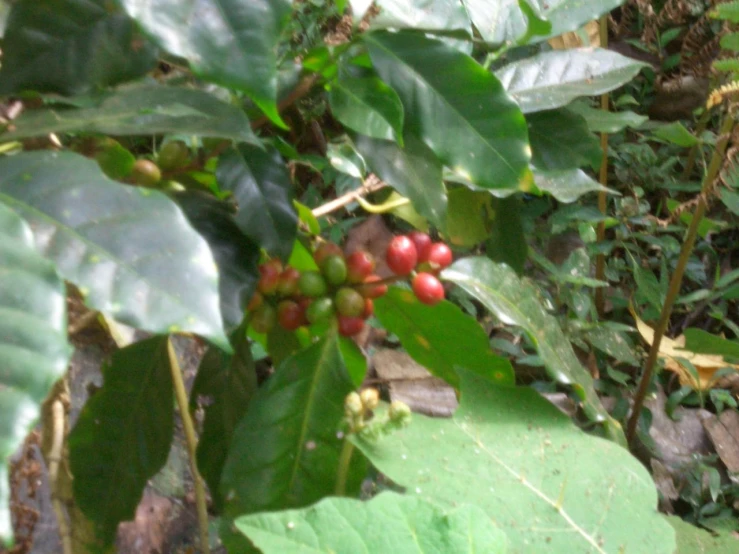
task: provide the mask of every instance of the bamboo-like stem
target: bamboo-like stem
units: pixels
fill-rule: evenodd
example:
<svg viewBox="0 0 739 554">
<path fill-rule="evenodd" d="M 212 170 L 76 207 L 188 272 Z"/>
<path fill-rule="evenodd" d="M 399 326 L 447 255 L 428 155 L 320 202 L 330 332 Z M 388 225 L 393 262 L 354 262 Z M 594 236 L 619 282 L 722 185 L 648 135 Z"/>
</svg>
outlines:
<svg viewBox="0 0 739 554">
<path fill-rule="evenodd" d="M 705 192 L 710 188 L 717 177 L 724 160 L 724 156 L 735 122 L 732 114 L 728 114 L 721 128 L 718 142 L 702 184 L 702 188 L 697 207 L 687 232 L 681 250 L 677 265 L 670 281 L 668 290 L 658 323 L 654 331 L 654 337 L 634 401 L 631 415 L 627 425 L 626 438 L 629 443 L 633 442 L 640 415 L 658 356 L 660 344 L 668 325 L 674 303 L 679 294 L 686 265 L 692 252 L 697 235 L 697 231 L 706 209 Z"/>
<path fill-rule="evenodd" d="M 340 454 L 335 491 L 336 496 L 345 496 L 347 478 L 351 460 L 354 449 L 354 445 L 350 440 L 348 433 L 344 438 L 344 443 Z"/>
<path fill-rule="evenodd" d="M 602 131 L 600 139 L 602 155 L 599 177 L 600 184 L 605 187 L 608 185 L 608 134 Z M 603 317 L 605 304 L 605 291 L 603 287 L 599 287 L 595 289 L 595 303 L 596 311 L 599 317 Z M 608 44 L 608 16 L 604 15 L 600 20 L 600 46 L 605 49 Z M 599 253 L 596 258 L 596 263 L 595 278 L 601 281 L 605 281 L 605 257 L 603 253 Z M 598 194 L 598 209 L 605 216 L 607 209 L 607 195 L 606 191 L 602 190 Z M 598 224 L 597 229 L 597 239 L 598 244 L 602 244 L 605 239 L 605 221 L 601 220 Z M 609 95 L 606 93 L 601 95 L 601 110 L 605 112 L 609 112 Z"/>
<path fill-rule="evenodd" d="M 190 414 L 187 394 L 177 357 L 170 338 L 167 345 L 169 361 L 176 400 L 181 417 L 188 451 L 188 456 L 194 483 L 195 496 L 198 520 L 201 552 L 205 554 L 210 554 L 208 524 L 208 517 L 205 490 L 202 478 L 199 473 L 197 466 L 196 455 L 197 441 L 194 424 Z"/>
<path fill-rule="evenodd" d="M 706 109 L 701 116 L 696 127 L 695 134 L 700 141 L 692 146 L 689 152 L 685 167 L 682 174 L 682 179 L 687 179 L 691 174 L 695 164 L 698 150 L 701 146 L 700 138 L 706 128 L 711 116 L 711 110 Z"/>
<path fill-rule="evenodd" d="M 312 211 L 313 215 L 317 218 L 327 215 L 357 200 L 357 198 L 364 196 L 370 193 L 384 188 L 388 184 L 378 179 L 375 175 L 370 175 L 364 182 L 362 186 L 322 205 L 316 208 Z"/>
</svg>

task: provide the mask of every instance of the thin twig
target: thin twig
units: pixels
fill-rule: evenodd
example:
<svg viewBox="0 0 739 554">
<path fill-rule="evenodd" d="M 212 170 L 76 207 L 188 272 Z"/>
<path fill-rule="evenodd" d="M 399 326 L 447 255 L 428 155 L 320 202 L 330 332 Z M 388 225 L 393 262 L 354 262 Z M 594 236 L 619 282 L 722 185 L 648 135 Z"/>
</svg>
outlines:
<svg viewBox="0 0 739 554">
<path fill-rule="evenodd" d="M 62 461 L 62 455 L 65 431 L 65 406 L 58 396 L 52 400 L 50 408 L 51 436 L 51 445 L 47 456 L 48 468 L 48 477 L 51 496 L 52 507 L 56 517 L 64 554 L 73 554 L 72 541 L 65 506 L 59 494 L 59 468 Z M 54 391 L 62 392 L 63 388 L 55 387 Z"/>
<path fill-rule="evenodd" d="M 384 188 L 388 184 L 371 174 L 364 182 L 362 186 L 322 205 L 311 211 L 316 218 L 325 216 L 357 200 L 357 198 Z"/>
<path fill-rule="evenodd" d="M 198 471 L 196 457 L 197 440 L 194 425 L 189 410 L 187 394 L 177 357 L 170 338 L 167 345 L 169 360 L 175 394 L 183 425 L 187 445 L 189 461 L 193 477 L 201 547 L 201 553 L 210 554 L 209 542 L 208 518 L 205 489 L 203 480 Z"/>
<path fill-rule="evenodd" d="M 698 227 L 706 210 L 706 201 L 704 192 L 710 188 L 717 177 L 723 163 L 725 153 L 735 122 L 733 116 L 728 113 L 720 131 L 720 137 L 713 155 L 702 185 L 702 189 L 697 206 L 685 238 L 676 267 L 671 279 L 663 307 L 654 334 L 653 340 L 635 398 L 626 433 L 627 441 L 631 444 L 634 440 L 638 423 L 648 389 L 651 382 L 654 367 L 658 357 L 660 344 L 668 325 L 674 303 L 679 294 L 684 273 L 696 240 Z"/>
<path fill-rule="evenodd" d="M 601 143 L 602 157 L 599 178 L 600 184 L 605 188 L 608 183 L 608 134 L 602 131 L 600 145 Z M 605 309 L 605 292 L 604 287 L 599 287 L 595 289 L 595 303 L 596 311 L 599 317 L 603 317 Z M 600 24 L 600 46 L 606 49 L 608 42 L 608 15 L 601 17 Z M 598 253 L 596 260 L 596 265 L 595 278 L 601 281 L 605 281 L 605 257 L 603 253 Z M 605 216 L 607 209 L 607 191 L 601 190 L 598 195 L 598 209 Z M 601 246 L 605 239 L 605 220 L 601 220 L 598 224 L 597 229 L 597 243 Z M 601 96 L 601 110 L 605 112 L 609 112 L 609 95 L 606 93 Z"/>
</svg>

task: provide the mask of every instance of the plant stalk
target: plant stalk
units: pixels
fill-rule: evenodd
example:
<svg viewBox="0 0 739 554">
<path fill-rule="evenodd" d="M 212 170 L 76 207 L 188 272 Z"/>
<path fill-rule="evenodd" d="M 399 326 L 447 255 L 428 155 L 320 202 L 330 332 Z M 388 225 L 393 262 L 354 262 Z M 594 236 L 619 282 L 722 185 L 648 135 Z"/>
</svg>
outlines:
<svg viewBox="0 0 739 554">
<path fill-rule="evenodd" d="M 705 192 L 710 188 L 717 177 L 722 165 L 726 149 L 735 123 L 732 115 L 728 113 L 720 131 L 720 137 L 703 181 L 698 203 L 684 241 L 675 271 L 672 276 L 664 304 L 656 327 L 654 331 L 654 337 L 634 401 L 631 415 L 627 425 L 626 438 L 631 445 L 634 440 L 639 419 L 658 356 L 660 344 L 668 325 L 674 303 L 679 294 L 684 273 L 696 240 L 698 227 L 704 215 L 706 208 Z"/>
<path fill-rule="evenodd" d="M 322 205 L 316 208 L 312 211 L 313 215 L 317 218 L 327 215 L 355 201 L 360 197 L 384 188 L 388 184 L 378 179 L 375 175 L 370 175 L 364 182 L 362 186 Z"/>
<path fill-rule="evenodd" d="M 354 445 L 349 439 L 349 433 L 344 438 L 344 443 L 340 454 L 335 491 L 336 496 L 345 496 L 346 485 L 350 464 L 354 449 Z"/>
<path fill-rule="evenodd" d="M 201 547 L 201 553 L 210 554 L 209 542 L 208 519 L 205 488 L 197 467 L 196 456 L 197 440 L 194 425 L 189 410 L 188 398 L 181 370 L 170 338 L 167 345 L 169 361 L 176 400 L 181 417 L 186 440 L 190 465 L 193 478 Z"/>
<path fill-rule="evenodd" d="M 684 180 L 689 178 L 694 166 L 698 151 L 701 145 L 700 138 L 706 128 L 711 116 L 711 110 L 706 109 L 701 116 L 696 127 L 695 135 L 700 141 L 692 146 L 689 152 L 685 167 L 682 174 Z"/>
<path fill-rule="evenodd" d="M 599 181 L 602 186 L 606 187 L 608 183 L 608 134 L 602 131 L 600 139 L 602 153 L 602 157 L 599 175 Z M 598 316 L 602 318 L 604 314 L 605 300 L 605 287 L 599 287 L 595 289 L 595 305 Z M 601 48 L 606 48 L 608 44 L 608 15 L 603 15 L 600 20 L 600 44 Z M 603 253 L 599 253 L 596 258 L 595 278 L 601 281 L 605 281 L 605 257 Z M 607 209 L 607 192 L 603 190 L 598 192 L 598 209 L 605 216 Z M 599 221 L 597 228 L 597 240 L 598 244 L 602 244 L 605 239 L 605 221 Z M 609 95 L 606 93 L 601 95 L 601 110 L 605 112 L 609 112 Z"/>
</svg>

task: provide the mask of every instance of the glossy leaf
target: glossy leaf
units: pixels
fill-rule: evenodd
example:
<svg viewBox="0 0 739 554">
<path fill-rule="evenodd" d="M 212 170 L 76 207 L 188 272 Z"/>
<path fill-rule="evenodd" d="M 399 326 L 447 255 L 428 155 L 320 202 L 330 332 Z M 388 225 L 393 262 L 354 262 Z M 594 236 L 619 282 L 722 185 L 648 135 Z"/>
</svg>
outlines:
<svg viewBox="0 0 739 554">
<path fill-rule="evenodd" d="M 599 420 L 608 419 L 608 415 L 595 392 L 591 375 L 579 362 L 567 338 L 562 331 L 556 318 L 546 312 L 539 299 L 540 294 L 534 285 L 527 280 L 521 278 L 509 267 L 481 257 L 469 257 L 458 261 L 442 272 L 442 278 L 459 286 L 479 301 L 505 324 L 520 327 L 525 331 L 536 348 L 550 375 L 558 382 L 572 386 L 577 393 L 590 417 Z"/>
<path fill-rule="evenodd" d="M 233 219 L 243 233 L 251 238 L 270 254 L 285 259 L 289 257 L 297 231 L 298 216 L 293 204 L 294 190 L 282 159 L 277 150 L 270 148 L 265 150 L 249 145 L 243 145 L 239 148 L 228 151 L 219 160 L 216 175 L 221 188 L 231 192 L 239 208 Z"/>
<path fill-rule="evenodd" d="M 306 506 L 334 492 L 342 441 L 338 436 L 344 411 L 343 407 L 344 397 L 355 388 L 342 361 L 335 331 L 331 331 L 316 343 L 285 360 L 267 382 L 258 389 L 236 430 L 222 476 L 221 491 L 226 499 L 226 515 L 230 517 L 263 511 Z M 364 475 L 364 460 L 355 455 L 347 491 L 356 492 Z"/>
<path fill-rule="evenodd" d="M 412 32 L 392 33 L 380 31 L 363 35 L 375 68 L 385 82 L 396 90 L 404 106 L 406 133 L 416 135 L 434 151 L 442 162 L 477 186 L 486 189 L 516 188 L 528 168 L 529 152 L 525 123 L 519 110 L 506 94 L 499 81 L 468 56 L 443 43 Z"/>
<path fill-rule="evenodd" d="M 402 144 L 403 114 L 403 107 L 395 91 L 376 77 L 356 77 L 342 76 L 331 87 L 329 94 L 329 102 L 332 113 L 344 126 L 359 133 L 378 139 L 396 140 Z"/>
<path fill-rule="evenodd" d="M 249 343 L 244 328 L 240 327 L 232 335 L 233 355 L 226 354 L 215 348 L 210 347 L 201 361 L 191 395 L 191 405 L 196 406 L 199 397 L 205 400 L 205 415 L 196 453 L 199 472 L 206 481 L 217 508 L 222 510 L 223 502 L 219 488 L 222 471 L 236 426 L 245 413 L 257 388 L 257 377 Z"/>
<path fill-rule="evenodd" d="M 521 216 L 521 199 L 515 195 L 505 199 L 491 198 L 492 220 L 491 235 L 485 245 L 485 253 L 493 261 L 507 264 L 519 274 L 523 274 L 525 262 L 528 256 L 528 246 Z"/>
<path fill-rule="evenodd" d="M 174 431 L 173 392 L 169 353 L 169 339 L 165 337 L 154 337 L 114 352 L 111 363 L 103 368 L 104 386 L 87 401 L 68 439 L 70 464 L 74 477 L 74 500 L 85 516 L 95 524 L 99 537 L 108 544 L 112 543 L 119 523 L 133 518 L 147 481 L 165 465 Z M 116 494 L 100 494 L 113 486 Z"/>
<path fill-rule="evenodd" d="M 138 0 L 120 0 L 124 8 L 162 48 L 175 55 L 187 59 L 195 73 L 202 78 L 226 87 L 244 90 L 266 115 L 278 124 L 283 124 L 276 107 L 277 92 L 277 43 L 290 18 L 291 5 L 288 0 L 196 0 L 153 0 L 145 2 Z"/>
<path fill-rule="evenodd" d="M 562 170 L 542 171 L 534 170 L 534 182 L 539 189 L 548 193 L 555 197 L 559 201 L 565 203 L 570 203 L 575 201 L 582 196 L 591 192 L 604 191 L 613 194 L 619 194 L 608 188 L 603 186 L 580 169 L 560 169 Z"/>
<path fill-rule="evenodd" d="M 514 382 L 513 370 L 508 360 L 494 354 L 490 348 L 487 336 L 477 321 L 466 315 L 451 302 L 443 301 L 433 306 L 420 303 L 411 291 L 397 287 L 390 287 L 386 295 L 375 300 L 375 314 L 385 328 L 396 335 L 409 355 L 433 374 L 454 385 L 459 384 L 455 368 L 462 367 L 498 384 L 510 384 Z"/>
<path fill-rule="evenodd" d="M 653 132 L 654 136 L 676 145 L 687 148 L 695 145 L 699 142 L 697 138 L 678 121 L 676 121 L 656 128 Z"/>
<path fill-rule="evenodd" d="M 241 109 L 218 100 L 212 95 L 203 91 L 178 87 L 158 86 L 140 86 L 91 97 L 89 106 L 79 109 L 56 106 L 34 110 L 27 110 L 13 122 L 14 130 L 0 135 L 1 140 L 13 140 L 56 133 L 79 132 L 97 133 L 113 135 L 176 134 L 216 137 L 260 144 L 250 127 L 248 120 Z"/>
<path fill-rule="evenodd" d="M 106 0 L 22 0 L 14 3 L 9 16 L 3 40 L 3 62 L 0 71 L 0 94 L 4 95 L 25 90 L 77 94 L 136 78 L 149 72 L 157 62 L 157 50 L 138 30 L 133 22 Z"/>
<path fill-rule="evenodd" d="M 692 352 L 706 354 L 713 354 L 722 356 L 726 358 L 734 358 L 739 360 L 739 341 L 726 339 L 696 328 L 690 328 L 685 330 L 685 349 Z"/>
<path fill-rule="evenodd" d="M 635 366 L 639 366 L 639 360 L 636 356 L 633 343 L 628 336 L 620 330 L 612 329 L 605 325 L 599 325 L 589 330 L 584 334 L 584 338 L 594 347 L 619 362 Z"/>
<path fill-rule="evenodd" d="M 631 111 L 620 111 L 616 112 L 608 111 L 592 107 L 583 100 L 573 102 L 567 106 L 568 110 L 578 114 L 584 118 L 591 132 L 596 132 L 615 133 L 623 130 L 628 127 L 633 128 L 638 128 L 649 119 L 647 116 L 643 116 Z"/>
<path fill-rule="evenodd" d="M 494 3 L 487 0 L 462 0 L 473 22 L 478 29 L 484 40 L 494 43 L 515 42 L 526 36 L 528 18 L 520 0 L 498 0 Z M 531 42 L 575 30 L 622 4 L 624 0 L 525 0 L 532 10 L 535 16 L 551 22 L 551 29 L 547 35 L 528 37 Z"/>
<path fill-rule="evenodd" d="M 403 496 L 393 492 L 384 492 L 366 502 L 347 498 L 327 498 L 309 508 L 246 516 L 236 519 L 235 526 L 243 533 L 265 554 L 302 554 L 317 553 L 352 554 L 361 552 L 370 553 L 416 554 L 433 553 L 455 554 L 484 552 L 488 554 L 501 554 L 506 552 L 507 537 L 492 524 L 489 517 L 478 507 L 465 504 L 458 508 L 444 509 L 414 496 Z"/>
<path fill-rule="evenodd" d="M 0 357 L 2 364 L 0 375 L 0 544 L 9 543 L 13 537 L 10 502 L 11 493 L 8 468 L 9 459 L 18 449 L 39 418 L 41 404 L 57 380 L 63 376 L 72 351 L 67 342 L 67 317 L 65 287 L 53 265 L 35 250 L 32 233 L 28 225 L 12 210 L 0 202 L 0 315 Z"/>
<path fill-rule="evenodd" d="M 380 12 L 370 20 L 370 30 L 387 28 L 400 29 L 406 28 L 443 31 L 460 30 L 470 32 L 471 26 L 470 19 L 460 0 L 376 0 L 375 4 Z"/>
<path fill-rule="evenodd" d="M 402 195 L 410 199 L 415 209 L 432 224 L 442 230 L 446 228 L 447 196 L 442 177 L 442 168 L 441 163 L 430 148 L 414 136 L 408 135 L 402 147 L 395 143 L 359 135 L 355 137 L 355 144 L 371 171 L 394 188 Z"/>
<path fill-rule="evenodd" d="M 338 343 L 343 362 L 352 381 L 356 388 L 360 387 L 366 376 L 367 372 L 367 358 L 354 340 L 346 337 L 339 337 Z"/>
<path fill-rule="evenodd" d="M 512 63 L 497 70 L 495 74 L 503 85 L 510 96 L 517 102 L 524 113 L 530 113 L 562 107 L 579 97 L 597 95 L 611 91 L 631 80 L 643 68 L 648 66 L 611 50 L 596 48 L 582 48 L 544 52 Z"/>
<path fill-rule="evenodd" d="M 461 246 L 473 246 L 485 240 L 491 235 L 493 228 L 493 198 L 489 193 L 476 191 L 460 187 L 449 190 L 448 197 L 447 225 L 445 235 L 451 244 Z"/>
<path fill-rule="evenodd" d="M 415 413 L 409 426 L 373 442 L 360 437 L 354 441 L 381 472 L 415 496 L 442 506 L 455 507 L 460 501 L 480 507 L 507 536 L 510 552 L 595 552 L 599 553 L 642 552 L 672 554 L 675 550 L 674 534 L 657 510 L 657 492 L 648 471 L 625 448 L 583 432 L 555 407 L 530 388 L 495 386 L 481 378 L 461 372 L 461 404 L 452 419 L 429 418 Z"/>
<path fill-rule="evenodd" d="M 193 227 L 208 244 L 213 255 L 219 274 L 219 287 L 220 309 L 226 329 L 235 329 L 243 319 L 245 309 L 255 290 L 258 279 L 258 265 L 260 253 L 258 245 L 242 233 L 234 220 L 232 211 L 226 203 L 216 200 L 210 195 L 192 192 L 184 192 L 173 196 Z"/>
<path fill-rule="evenodd" d="M 599 141 L 589 130 L 585 121 L 582 117 L 566 110 L 552 110 L 528 115 L 529 133 L 533 155 L 532 162 L 537 169 L 544 171 L 552 171 L 574 169 L 588 165 L 594 168 L 598 168 L 601 162 L 602 154 Z"/>
<path fill-rule="evenodd" d="M 156 333 L 182 331 L 200 334 L 224 348 L 230 348 L 224 333 L 219 306 L 217 271 L 208 245 L 192 228 L 176 204 L 160 192 L 122 185 L 106 178 L 95 162 L 75 154 L 50 151 L 24 153 L 0 159 L 0 199 L 26 218 L 34 230 L 36 246 L 48 258 L 54 261 L 62 276 L 78 285 L 88 305 L 122 323 Z"/>
</svg>

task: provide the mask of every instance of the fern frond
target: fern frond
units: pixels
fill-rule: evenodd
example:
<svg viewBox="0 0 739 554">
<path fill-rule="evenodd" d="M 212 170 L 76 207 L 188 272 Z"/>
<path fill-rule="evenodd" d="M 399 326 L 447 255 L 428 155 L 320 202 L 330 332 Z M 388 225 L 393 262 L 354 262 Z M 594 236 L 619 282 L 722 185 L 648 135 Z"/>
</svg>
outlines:
<svg viewBox="0 0 739 554">
<path fill-rule="evenodd" d="M 735 23 L 739 23 L 739 0 L 735 0 L 728 2 L 719 4 L 710 12 L 710 16 L 714 18 Z"/>
<path fill-rule="evenodd" d="M 706 103 L 706 108 L 709 109 L 717 105 L 727 98 L 732 98 L 739 97 L 739 80 L 737 80 L 720 87 L 711 92 Z"/>
</svg>

